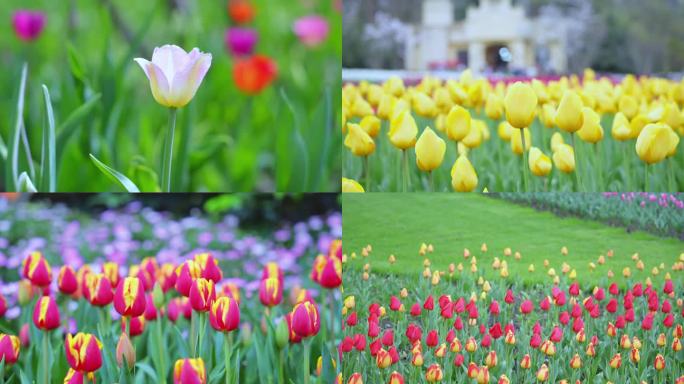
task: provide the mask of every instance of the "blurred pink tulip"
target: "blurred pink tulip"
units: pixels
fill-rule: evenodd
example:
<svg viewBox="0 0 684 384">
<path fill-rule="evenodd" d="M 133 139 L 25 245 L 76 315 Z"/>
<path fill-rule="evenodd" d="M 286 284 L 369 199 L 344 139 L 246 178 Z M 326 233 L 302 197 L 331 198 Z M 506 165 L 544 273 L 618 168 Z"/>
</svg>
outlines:
<svg viewBox="0 0 684 384">
<path fill-rule="evenodd" d="M 12 23 L 15 33 L 21 40 L 28 41 L 36 40 L 41 34 L 44 28 L 46 21 L 46 17 L 44 13 L 36 11 L 24 10 L 18 10 L 13 14 Z"/>
<path fill-rule="evenodd" d="M 308 16 L 298 19 L 294 24 L 294 31 L 295 33 L 302 43 L 308 46 L 313 47 L 317 46 L 324 42 L 328 36 L 329 32 L 329 23 L 325 18 L 315 15 Z"/>
</svg>

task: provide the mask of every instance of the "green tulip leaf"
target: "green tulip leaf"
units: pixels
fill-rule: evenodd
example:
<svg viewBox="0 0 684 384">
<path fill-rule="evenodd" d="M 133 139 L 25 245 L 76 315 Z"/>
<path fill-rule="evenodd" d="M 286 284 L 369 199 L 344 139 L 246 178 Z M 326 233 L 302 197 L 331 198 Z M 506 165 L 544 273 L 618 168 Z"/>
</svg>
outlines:
<svg viewBox="0 0 684 384">
<path fill-rule="evenodd" d="M 93 155 L 89 154 L 91 159 L 99 170 L 126 190 L 126 191 L 136 193 L 140 192 L 139 188 L 129 179 L 124 175 L 103 163 L 99 160 Z"/>
</svg>

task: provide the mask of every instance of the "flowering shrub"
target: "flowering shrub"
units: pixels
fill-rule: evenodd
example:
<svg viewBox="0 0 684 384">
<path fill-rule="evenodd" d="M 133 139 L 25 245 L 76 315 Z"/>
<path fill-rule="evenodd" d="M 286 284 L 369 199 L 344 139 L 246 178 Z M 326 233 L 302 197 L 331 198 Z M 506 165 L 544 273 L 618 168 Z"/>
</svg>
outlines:
<svg viewBox="0 0 684 384">
<path fill-rule="evenodd" d="M 489 195 L 531 206 L 537 209 L 548 210 L 560 215 L 571 215 L 594 220 L 598 220 L 613 225 L 625 227 L 629 230 L 637 229 L 664 236 L 673 236 L 684 240 L 684 196 L 678 193 L 671 194 L 667 193 L 624 193 L 609 192 L 600 194 L 562 193 L 499 193 Z"/>
<path fill-rule="evenodd" d="M 339 347 L 343 357 L 343 378 L 347 384 L 374 383 L 423 383 L 446 382 L 509 383 L 547 382 L 552 383 L 626 383 L 653 382 L 684 383 L 682 340 L 684 311 L 682 299 L 684 255 L 665 272 L 642 281 L 630 280 L 624 289 L 614 282 L 579 285 L 571 274 L 546 270 L 553 282 L 524 288 L 517 277 L 508 276 L 508 264 L 518 262 L 509 250 L 488 265 L 486 244 L 478 254 L 464 253 L 458 267 L 453 264 L 446 270 L 431 269 L 430 254 L 435 251 L 431 244 L 421 244 L 419 254 L 424 257 L 424 269 L 404 276 L 374 274 L 372 265 L 376 258 L 371 244 L 342 258 L 345 262 L 344 337 Z M 487 280 L 483 276 L 482 270 L 491 268 L 498 277 Z M 398 258 L 390 254 L 389 263 L 397 262 Z M 362 270 L 358 268 L 360 262 L 365 263 Z"/>
<path fill-rule="evenodd" d="M 296 223 L 287 223 L 246 230 L 236 216 L 226 215 L 213 220 L 198 212 L 181 218 L 134 202 L 118 209 L 109 209 L 92 217 L 66 207 L 0 200 L 0 382 L 16 383 L 151 382 L 202 383 L 311 382 L 318 379 L 333 383 L 339 364 L 334 349 L 335 332 L 340 326 L 337 290 L 341 283 L 341 215 L 335 212 Z"/>
</svg>

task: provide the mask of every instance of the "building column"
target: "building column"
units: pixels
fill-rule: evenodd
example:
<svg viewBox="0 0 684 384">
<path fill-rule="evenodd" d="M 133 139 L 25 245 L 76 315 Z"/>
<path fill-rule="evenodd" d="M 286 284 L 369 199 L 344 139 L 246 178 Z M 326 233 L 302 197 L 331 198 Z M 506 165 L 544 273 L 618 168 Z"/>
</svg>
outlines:
<svg viewBox="0 0 684 384">
<path fill-rule="evenodd" d="M 515 40 L 510 43 L 510 49 L 512 57 L 511 67 L 517 69 L 524 68 L 534 65 L 527 62 L 527 58 L 528 58 L 524 41 L 520 40 Z"/>
<path fill-rule="evenodd" d="M 480 73 L 484 70 L 486 66 L 485 53 L 485 49 L 484 45 L 480 42 L 471 42 L 468 47 L 468 66 L 472 71 L 476 73 Z"/>
<path fill-rule="evenodd" d="M 560 42 L 554 42 L 549 45 L 550 59 L 553 70 L 559 73 L 563 73 L 567 72 L 567 56 L 564 51 L 563 46 Z"/>
</svg>

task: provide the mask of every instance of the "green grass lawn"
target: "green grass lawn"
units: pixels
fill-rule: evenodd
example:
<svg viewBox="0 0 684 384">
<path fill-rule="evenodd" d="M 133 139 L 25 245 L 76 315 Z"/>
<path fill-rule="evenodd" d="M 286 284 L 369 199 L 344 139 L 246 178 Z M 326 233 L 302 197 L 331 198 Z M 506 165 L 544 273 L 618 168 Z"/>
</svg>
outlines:
<svg viewBox="0 0 684 384">
<path fill-rule="evenodd" d="M 417 253 L 422 242 L 434 244 L 434 252 L 429 255 L 433 269 L 446 270 L 449 264 L 462 262 L 467 269 L 470 261 L 463 258 L 463 249 L 468 248 L 478 259 L 478 266 L 489 276 L 493 276 L 491 264 L 495 256 L 508 261 L 510 277 L 519 278 L 527 285 L 550 280 L 542 265 L 546 258 L 559 274 L 564 261 L 577 270 L 579 282 L 583 284 L 597 283 L 606 278 L 608 270 L 615 272 L 615 280 L 623 284 L 622 269 L 628 265 L 632 271 L 631 281 L 644 279 L 649 276 L 653 267 L 663 262 L 668 271 L 684 250 L 684 242 L 670 238 L 661 238 L 642 232 L 627 233 L 625 229 L 607 226 L 601 223 L 573 218 L 561 218 L 552 214 L 475 194 L 408 194 L 374 193 L 361 195 L 343 194 L 343 210 L 344 252 L 348 255 L 355 251 L 359 258 L 348 261 L 347 268 L 361 268 L 364 263 L 370 262 L 373 272 L 418 275 L 422 269 L 423 258 Z M 605 254 L 610 249 L 614 250 L 614 257 L 605 259 L 607 263 L 590 272 L 588 264 L 597 260 L 600 254 Z M 503 250 L 507 247 L 522 253 L 522 260 L 516 261 L 512 256 L 503 258 Z M 631 256 L 637 251 L 646 266 L 643 272 L 637 270 Z M 361 249 L 369 243 L 374 248 L 368 258 L 361 257 Z M 682 272 L 672 272 L 673 280 L 683 280 Z M 389 254 L 395 254 L 397 261 L 392 266 L 388 261 Z M 563 246 L 569 247 L 569 254 L 563 257 L 560 251 Z M 483 255 L 480 249 L 482 242 L 487 244 L 488 252 Z M 535 263 L 536 271 L 530 274 L 527 270 L 530 263 Z M 657 275 L 658 281 L 666 272 Z"/>
</svg>

